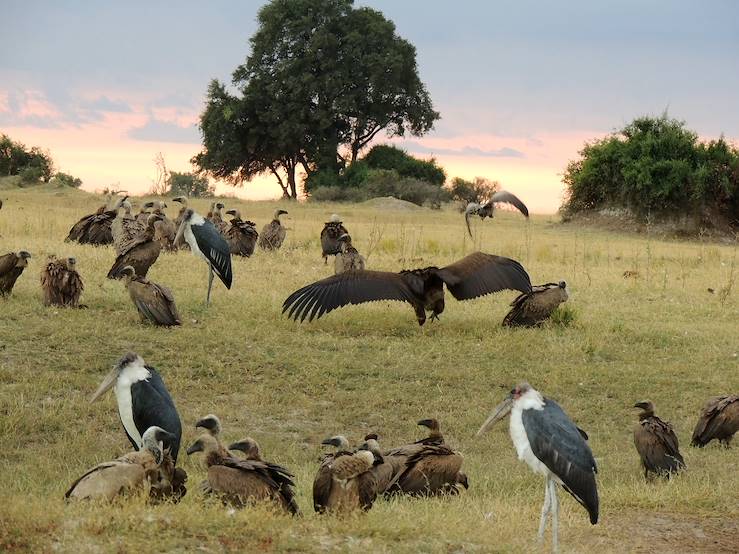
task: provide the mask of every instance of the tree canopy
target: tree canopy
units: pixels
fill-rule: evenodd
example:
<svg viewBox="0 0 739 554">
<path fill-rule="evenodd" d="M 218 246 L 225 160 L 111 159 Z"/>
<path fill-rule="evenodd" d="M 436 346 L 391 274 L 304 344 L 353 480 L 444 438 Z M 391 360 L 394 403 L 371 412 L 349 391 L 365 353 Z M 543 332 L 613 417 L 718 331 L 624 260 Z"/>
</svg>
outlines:
<svg viewBox="0 0 739 554">
<path fill-rule="evenodd" d="M 567 197 L 563 210 L 569 213 L 611 207 L 624 207 L 639 216 L 655 215 L 660 216 L 691 215 L 707 220 L 714 216 L 721 216 L 734 226 L 739 225 L 739 151 L 722 137 L 708 142 L 699 141 L 696 133 L 686 128 L 685 123 L 663 115 L 659 117 L 639 117 L 618 132 L 585 145 L 580 153 L 581 158 L 568 164 L 563 179 L 567 189 Z"/>
<path fill-rule="evenodd" d="M 14 141 L 2 133 L 0 137 L 0 175 L 10 176 L 17 175 L 24 175 L 29 180 L 42 180 L 47 183 L 54 174 L 54 166 L 53 161 L 49 153 L 36 146 L 28 148 L 22 143 Z"/>
<path fill-rule="evenodd" d="M 261 173 L 274 174 L 286 197 L 297 197 L 296 171 L 301 167 L 307 176 L 319 171 L 337 176 L 382 131 L 388 136 L 421 135 L 429 131 L 439 117 L 418 74 L 414 46 L 396 34 L 394 24 L 377 11 L 365 7 L 355 8 L 352 0 L 272 0 L 258 14 L 259 28 L 250 41 L 251 51 L 244 64 L 237 67 L 232 76 L 233 92 L 216 80 L 209 85 L 207 104 L 200 121 L 204 150 L 192 159 L 200 169 L 234 184 L 242 183 Z"/>
</svg>

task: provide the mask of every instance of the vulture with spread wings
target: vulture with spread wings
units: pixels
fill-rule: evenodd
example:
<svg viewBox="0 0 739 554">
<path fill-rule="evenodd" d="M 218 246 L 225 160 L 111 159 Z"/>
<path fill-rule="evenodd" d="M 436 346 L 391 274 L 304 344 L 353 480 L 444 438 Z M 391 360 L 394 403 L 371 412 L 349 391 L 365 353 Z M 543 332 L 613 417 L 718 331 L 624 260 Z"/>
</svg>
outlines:
<svg viewBox="0 0 739 554">
<path fill-rule="evenodd" d="M 431 319 L 437 319 L 444 309 L 444 284 L 457 300 L 466 300 L 507 289 L 523 292 L 532 291 L 528 274 L 519 262 L 508 258 L 479 252 L 475 252 L 452 264 L 441 268 L 433 266 L 421 269 L 404 270 L 399 273 L 363 270 L 349 271 L 332 276 L 301 288 L 290 295 L 283 304 L 283 313 L 287 312 L 290 318 L 310 321 L 342 306 L 382 300 L 407 301 L 414 308 L 419 325 L 425 324 L 427 311 L 431 312 Z"/>
<path fill-rule="evenodd" d="M 465 209 L 465 220 L 470 237 L 472 237 L 469 219 L 471 215 L 477 215 L 482 219 L 494 217 L 495 204 L 500 203 L 506 203 L 512 205 L 516 208 L 527 218 L 529 217 L 528 209 L 524 203 L 517 197 L 511 193 L 506 191 L 498 191 L 487 201 L 482 203 L 470 202 Z"/>
</svg>

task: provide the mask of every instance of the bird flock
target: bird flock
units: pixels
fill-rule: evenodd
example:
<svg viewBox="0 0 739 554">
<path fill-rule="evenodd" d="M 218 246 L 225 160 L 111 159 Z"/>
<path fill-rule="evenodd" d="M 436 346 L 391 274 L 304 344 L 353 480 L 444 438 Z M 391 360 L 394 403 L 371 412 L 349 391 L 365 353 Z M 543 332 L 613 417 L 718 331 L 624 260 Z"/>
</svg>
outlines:
<svg viewBox="0 0 739 554">
<path fill-rule="evenodd" d="M 351 235 L 338 215 L 333 214 L 320 233 L 321 254 L 325 264 L 334 255 L 334 274 L 298 289 L 285 299 L 281 312 L 296 321 L 314 321 L 340 307 L 381 300 L 408 302 L 419 325 L 438 319 L 445 309 L 445 289 L 458 300 L 469 300 L 508 289 L 519 293 L 502 323 L 507 326 L 538 326 L 569 298 L 566 281 L 532 285 L 528 273 L 517 260 L 477 251 L 451 264 L 391 272 L 366 269 L 367 261 L 352 245 Z M 70 230 L 66 240 L 93 245 L 113 245 L 116 257 L 106 277 L 122 281 L 142 321 L 169 327 L 183 324 L 170 288 L 150 281 L 145 276 L 162 251 L 189 250 L 208 265 L 209 279 L 205 305 L 209 304 L 215 275 L 229 289 L 233 283 L 231 255 L 251 257 L 257 245 L 267 251 L 281 248 L 287 233 L 279 218 L 288 212 L 279 209 L 258 234 L 255 223 L 242 219 L 239 209 L 226 210 L 229 222 L 223 220 L 225 204 L 214 202 L 205 217 L 191 209 L 185 196 L 171 199 L 182 206 L 174 220 L 167 217 L 165 201 L 147 202 L 135 216 L 127 195 L 80 219 Z M 159 372 L 133 351 L 122 356 L 91 398 L 93 402 L 114 388 L 121 424 L 135 451 L 87 470 L 65 493 L 67 500 L 112 499 L 134 490 L 145 490 L 152 502 L 179 501 L 186 495 L 187 474 L 177 464 L 182 434 L 181 418 Z M 397 495 L 454 497 L 470 487 L 462 454 L 446 442 L 437 419 L 429 418 L 417 422 L 428 430 L 427 438 L 391 448 L 382 448 L 378 434 L 371 433 L 353 447 L 344 435 L 328 437 L 322 444 L 333 449 L 318 460 L 312 493 L 315 512 L 337 514 L 369 510 L 377 500 Z M 538 537 L 543 538 L 547 522 L 551 521 L 553 550 L 558 550 L 559 499 L 556 492 L 560 485 L 585 508 L 593 525 L 599 518 L 597 467 L 587 436 L 555 401 L 523 382 L 516 385 L 478 430 L 478 436 L 509 415 L 509 432 L 518 457 L 546 480 Z M 225 446 L 220 418 L 211 413 L 193 424 L 200 436 L 186 448 L 187 455 L 201 455 L 207 474 L 199 490 L 236 509 L 264 501 L 287 513 L 300 516 L 293 475 L 285 466 L 265 460 L 259 444 L 249 436 Z M 647 479 L 671 476 L 686 469 L 673 426 L 656 416 L 654 404 L 647 400 L 634 404 L 640 410 L 633 439 Z M 712 397 L 701 410 L 690 444 L 701 448 L 714 439 L 727 446 L 739 428 L 739 394 Z M 75 258 L 50 256 L 40 274 L 44 305 L 78 308 L 84 287 Z M 20 251 L 0 255 L 0 297 L 9 295 L 31 260 L 30 252 Z M 470 215 L 492 219 L 495 203 L 510 203 L 528 218 L 528 208 L 513 194 L 501 190 L 483 204 L 470 203 L 464 211 L 465 224 L 471 236 Z"/>
</svg>

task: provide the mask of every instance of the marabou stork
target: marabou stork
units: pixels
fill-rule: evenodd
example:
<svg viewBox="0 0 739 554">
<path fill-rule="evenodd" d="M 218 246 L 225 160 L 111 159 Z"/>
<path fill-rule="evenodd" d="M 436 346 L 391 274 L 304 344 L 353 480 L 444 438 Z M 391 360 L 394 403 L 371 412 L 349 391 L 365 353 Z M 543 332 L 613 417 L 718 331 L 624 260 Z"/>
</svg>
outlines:
<svg viewBox="0 0 739 554">
<path fill-rule="evenodd" d="M 174 242 L 176 245 L 182 236 L 190 247 L 193 254 L 205 260 L 209 266 L 209 276 L 206 306 L 209 306 L 214 271 L 229 290 L 232 286 L 232 270 L 229 245 L 217 229 L 212 223 L 188 208 L 184 213 L 177 235 Z"/>
<path fill-rule="evenodd" d="M 173 436 L 164 442 L 164 446 L 168 451 L 176 464 L 182 434 L 180 418 L 174 403 L 157 370 L 153 367 L 145 364 L 144 360 L 136 353 L 130 352 L 121 358 L 101 384 L 90 400 L 92 403 L 114 386 L 120 418 L 127 436 L 137 451 L 142 447 L 142 436 L 149 427 L 159 426 Z"/>
<path fill-rule="evenodd" d="M 489 430 L 494 424 L 510 413 L 510 435 L 520 460 L 525 461 L 533 471 L 546 476 L 545 495 L 538 533 L 539 540 L 543 540 L 547 517 L 551 512 L 552 526 L 552 544 L 554 552 L 558 551 L 558 525 L 559 503 L 557 496 L 557 484 L 561 485 L 588 511 L 591 524 L 596 524 L 598 520 L 599 501 L 596 480 L 597 466 L 584 434 L 555 401 L 545 397 L 524 381 L 517 385 L 495 409 L 477 432 L 478 436 Z"/>
</svg>

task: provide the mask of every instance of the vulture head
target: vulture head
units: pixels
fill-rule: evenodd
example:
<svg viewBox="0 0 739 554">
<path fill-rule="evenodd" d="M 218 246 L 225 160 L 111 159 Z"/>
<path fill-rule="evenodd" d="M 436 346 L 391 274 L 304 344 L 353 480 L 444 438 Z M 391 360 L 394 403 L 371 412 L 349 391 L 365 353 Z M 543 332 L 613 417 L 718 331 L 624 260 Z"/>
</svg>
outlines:
<svg viewBox="0 0 739 554">
<path fill-rule="evenodd" d="M 173 440 L 175 439 L 174 435 L 157 426 L 152 426 L 145 431 L 142 437 L 142 442 L 143 448 L 151 452 L 154 457 L 157 464 L 161 464 L 165 455 L 163 444 L 164 440 Z"/>
<path fill-rule="evenodd" d="M 91 398 L 90 401 L 92 403 L 114 386 L 120 374 L 131 366 L 145 367 L 145 362 L 139 355 L 134 352 L 128 352 L 120 359 L 105 378 Z"/>
<path fill-rule="evenodd" d="M 439 431 L 440 428 L 438 420 L 432 418 L 430 419 L 424 419 L 417 422 L 417 425 L 425 427 L 432 431 Z"/>
<path fill-rule="evenodd" d="M 350 448 L 349 442 L 345 436 L 341 435 L 333 436 L 322 441 L 322 445 L 329 446 L 334 446 L 338 450 L 349 450 Z"/>
<path fill-rule="evenodd" d="M 213 414 L 209 414 L 197 421 L 194 428 L 201 428 L 206 430 L 206 432 L 216 437 L 220 434 L 222 428 L 220 420 L 217 416 Z"/>
<path fill-rule="evenodd" d="M 17 253 L 17 258 L 16 267 L 28 267 L 28 262 L 27 260 L 31 258 L 31 254 L 28 251 L 22 250 Z"/>
<path fill-rule="evenodd" d="M 334 223 L 341 223 L 341 220 L 339 215 L 334 213 L 334 214 L 331 215 L 329 219 L 329 222 Z"/>
<path fill-rule="evenodd" d="M 65 264 L 68 271 L 73 272 L 71 271 L 76 271 L 76 258 L 72 257 L 68 257 L 65 261 L 66 262 Z"/>
<path fill-rule="evenodd" d="M 646 401 L 641 401 L 634 404 L 633 408 L 638 408 L 642 410 L 640 414 L 639 413 L 640 418 L 650 417 L 654 415 L 654 404 L 650 401 L 644 400 Z"/>
<path fill-rule="evenodd" d="M 289 213 L 286 211 L 281 209 L 277 209 L 279 210 L 276 210 L 274 215 L 274 219 L 279 221 L 280 214 L 281 215 L 286 215 Z"/>
<path fill-rule="evenodd" d="M 230 209 L 225 212 L 228 215 L 232 215 L 234 219 L 241 219 L 241 215 L 239 210 L 237 209 Z"/>
<path fill-rule="evenodd" d="M 240 451 L 244 453 L 247 459 L 254 460 L 261 460 L 261 453 L 259 445 L 253 438 L 248 437 L 237 442 L 232 443 L 228 448 L 233 451 Z"/>
<path fill-rule="evenodd" d="M 135 268 L 129 265 L 128 265 L 119 270 L 118 275 L 125 280 L 131 280 L 136 277 Z"/>
<path fill-rule="evenodd" d="M 206 456 L 213 452 L 219 452 L 222 448 L 217 438 L 209 433 L 203 433 L 186 451 L 187 455 L 192 455 L 193 453 L 200 452 L 204 453 Z"/>
</svg>

